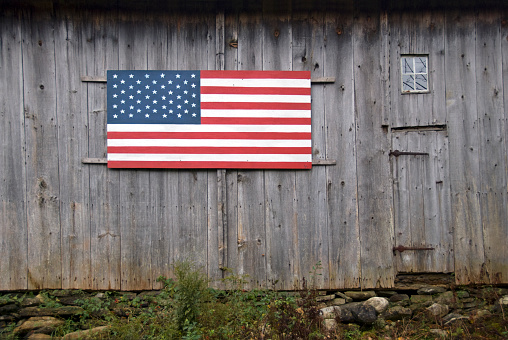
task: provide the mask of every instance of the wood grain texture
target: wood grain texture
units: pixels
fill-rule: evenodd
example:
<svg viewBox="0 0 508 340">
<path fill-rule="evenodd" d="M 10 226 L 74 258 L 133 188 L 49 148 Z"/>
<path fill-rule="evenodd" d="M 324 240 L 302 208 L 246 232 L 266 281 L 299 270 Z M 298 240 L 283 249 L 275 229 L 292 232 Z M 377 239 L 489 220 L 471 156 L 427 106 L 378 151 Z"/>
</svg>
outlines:
<svg viewBox="0 0 508 340">
<path fill-rule="evenodd" d="M 120 170 L 120 219 L 121 251 L 121 286 L 123 290 L 136 289 L 151 289 L 153 285 L 151 262 L 151 248 L 153 223 L 150 196 L 150 172 L 143 170 Z M 121 14 L 119 20 L 118 46 L 119 52 L 119 69 L 145 70 L 148 66 L 148 52 L 150 37 L 146 28 L 147 16 L 138 14 Z"/>
<path fill-rule="evenodd" d="M 152 269 L 151 276 L 153 289 L 162 289 L 162 282 L 157 282 L 157 277 L 173 277 L 173 255 L 177 242 L 173 232 L 177 224 L 177 212 L 178 198 L 176 189 L 178 185 L 178 171 L 170 170 L 149 171 L 150 216 L 152 221 L 150 226 L 151 238 L 151 259 Z M 148 69 L 155 70 L 172 70 L 178 68 L 177 60 L 178 50 L 172 47 L 177 45 L 177 16 L 158 13 L 152 15 L 153 19 L 143 27 L 147 32 L 148 45 L 147 49 L 148 61 Z"/>
<path fill-rule="evenodd" d="M 264 171 L 260 170 L 252 171 L 238 171 L 237 176 L 237 200 L 237 217 L 236 234 L 237 238 L 235 243 L 237 260 L 236 272 L 240 275 L 246 274 L 250 275 L 246 288 L 264 286 L 268 285 L 267 278 L 266 258 L 267 244 L 265 225 L 265 200 Z M 254 14 L 240 13 L 238 28 L 238 70 L 263 70 L 263 27 L 261 14 Z"/>
<path fill-rule="evenodd" d="M 506 241 L 508 237 L 508 218 L 506 190 L 507 186 L 506 159 L 506 119 L 504 110 L 503 90 L 502 59 L 494 56 L 501 56 L 501 13 L 479 11 L 476 29 L 476 52 L 477 66 L 476 70 L 477 88 L 477 98 L 480 151 L 479 155 L 480 171 L 480 203 L 483 226 L 483 233 L 485 245 L 486 273 L 488 281 L 495 284 L 501 282 L 508 272 Z"/>
<path fill-rule="evenodd" d="M 121 289 L 121 242 L 120 219 L 120 171 L 112 171 L 104 166 L 90 166 L 89 173 L 89 181 L 90 201 L 89 205 L 91 245 L 92 288 L 101 290 L 110 289 Z M 92 12 L 87 14 L 89 25 L 82 33 L 86 42 L 83 53 L 85 56 L 87 72 L 93 74 L 106 74 L 107 69 L 119 69 L 118 29 L 118 15 L 114 12 Z M 106 84 L 98 83 L 88 83 L 87 87 L 88 111 L 88 131 L 89 135 L 88 154 L 91 158 L 105 158 L 107 149 L 106 142 L 107 109 L 106 96 L 107 89 Z"/>
<path fill-rule="evenodd" d="M 56 68 L 55 61 L 54 20 L 48 14 L 27 10 L 22 13 L 23 69 L 26 151 L 27 201 L 28 244 L 28 289 L 35 289 L 62 288 L 62 264 L 61 260 L 62 252 L 61 245 L 60 204 L 59 159 L 58 121 L 57 110 L 57 86 L 55 76 Z"/>
<path fill-rule="evenodd" d="M 327 215 L 317 213 L 326 210 L 327 203 L 326 188 L 326 167 L 318 167 L 308 171 L 296 171 L 296 214 L 297 232 L 296 239 L 298 263 L 297 280 L 306 279 L 308 285 L 323 287 L 329 287 L 328 228 Z M 311 71 L 311 78 L 315 79 L 324 76 L 324 51 L 326 43 L 324 28 L 324 13 L 320 12 L 294 14 L 291 21 L 293 42 L 293 70 L 298 71 L 302 70 Z M 325 100 L 325 85 L 312 86 L 312 115 L 313 159 L 326 159 L 326 136 L 325 131 L 326 121 Z M 298 281 L 294 283 L 300 287 L 304 283 Z"/>
<path fill-rule="evenodd" d="M 449 121 L 448 127 L 450 148 L 449 149 L 452 208 L 452 227 L 454 232 L 455 275 L 457 283 L 464 284 L 475 282 L 485 282 L 483 277 L 484 255 L 484 248 L 479 196 L 479 188 L 480 172 L 478 160 L 479 156 L 479 134 L 477 113 L 476 82 L 476 65 L 475 42 L 469 37 L 476 36 L 475 24 L 476 20 L 474 13 L 462 13 L 457 11 L 448 13 L 446 17 L 446 47 L 445 68 L 446 90 L 446 108 Z"/>
<path fill-rule="evenodd" d="M 55 38 L 55 54 L 56 74 L 59 147 L 58 145 L 59 179 L 61 191 L 60 198 L 60 209 L 62 257 L 62 288 L 67 289 L 91 289 L 90 238 L 89 193 L 89 168 L 83 165 L 77 155 L 86 155 L 88 151 L 88 130 L 87 101 L 84 95 L 87 86 L 80 81 L 80 74 L 86 72 L 86 63 L 81 52 L 86 41 L 83 39 L 84 19 L 81 15 L 75 14 L 75 20 L 71 23 L 66 22 L 65 17 L 56 17 L 54 34 Z"/>
<path fill-rule="evenodd" d="M 392 134 L 392 149 L 404 152 L 413 152 L 428 153 L 428 155 L 409 155 L 391 156 L 394 186 L 394 214 L 395 246 L 434 248 L 434 250 L 394 252 L 398 272 L 453 272 L 453 243 L 450 219 L 451 210 L 450 203 L 448 157 L 448 139 L 445 131 L 397 131 Z"/>
<path fill-rule="evenodd" d="M 356 125 L 354 87 L 354 69 L 353 54 L 354 22 L 353 18 L 345 14 L 335 13 L 327 13 L 325 17 L 325 31 L 326 43 L 324 53 L 324 73 L 336 75 L 336 83 L 324 86 L 326 130 L 326 158 L 338 159 L 336 166 L 326 168 L 326 179 L 328 239 L 328 264 L 330 275 L 330 287 L 359 287 L 361 275 L 360 268 L 360 242 L 358 212 L 358 198 L 356 154 Z"/>
<path fill-rule="evenodd" d="M 392 255 L 393 233 L 392 200 L 388 154 L 390 142 L 388 134 L 382 127 L 382 114 L 374 114 L 383 110 L 383 105 L 379 99 L 382 95 L 382 71 L 379 60 L 381 54 L 380 33 L 380 21 L 379 17 L 363 14 L 357 17 L 354 24 L 354 39 L 353 44 L 354 62 L 356 133 L 356 144 L 357 154 L 356 163 L 358 174 L 358 206 L 361 264 L 361 288 L 384 287 L 389 287 L 393 285 L 394 279 L 394 271 Z"/>
<path fill-rule="evenodd" d="M 0 262 L 0 290 L 18 290 L 27 289 L 27 249 L 26 194 L 25 145 L 23 97 L 21 28 L 19 24 L 19 13 L 5 11 L 0 21 L 0 79 L 9 81 L 0 81 L 0 92 L 4 98 L 9 98 L 9 100 L 0 100 L 0 139 L 1 143 L 0 156 L 0 258 L 4 259 Z"/>
<path fill-rule="evenodd" d="M 417 126 L 446 123 L 446 117 L 445 112 L 442 108 L 445 93 L 444 82 L 444 35 L 444 16 L 442 12 L 436 11 L 425 11 L 421 12 L 396 12 L 390 16 L 390 36 L 392 40 L 390 46 L 390 56 L 392 64 L 390 69 L 391 85 L 391 123 L 392 127 L 407 126 Z M 402 54 L 422 54 L 428 56 L 428 67 L 429 93 L 401 95 L 401 69 L 400 58 Z"/>
</svg>

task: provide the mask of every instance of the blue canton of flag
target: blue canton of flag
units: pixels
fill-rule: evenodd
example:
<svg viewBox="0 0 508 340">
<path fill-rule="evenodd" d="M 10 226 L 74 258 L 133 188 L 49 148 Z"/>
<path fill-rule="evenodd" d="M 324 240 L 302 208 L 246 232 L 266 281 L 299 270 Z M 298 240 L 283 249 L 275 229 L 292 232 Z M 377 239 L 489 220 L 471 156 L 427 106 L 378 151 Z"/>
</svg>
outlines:
<svg viewBox="0 0 508 340">
<path fill-rule="evenodd" d="M 107 124 L 201 124 L 200 105 L 200 73 L 195 71 L 164 71 L 116 70 L 107 72 L 108 101 Z"/>
</svg>

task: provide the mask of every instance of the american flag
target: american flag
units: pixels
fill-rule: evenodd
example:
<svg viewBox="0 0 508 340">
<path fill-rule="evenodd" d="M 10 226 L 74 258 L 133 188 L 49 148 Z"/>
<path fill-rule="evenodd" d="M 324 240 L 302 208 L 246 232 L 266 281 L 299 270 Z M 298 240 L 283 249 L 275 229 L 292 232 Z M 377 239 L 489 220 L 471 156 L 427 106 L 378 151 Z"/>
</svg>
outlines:
<svg viewBox="0 0 508 340">
<path fill-rule="evenodd" d="M 278 169 L 310 169 L 312 165 L 311 130 L 311 106 L 310 71 L 171 71 L 109 70 L 107 74 L 107 144 L 109 168 L 225 168 Z"/>
</svg>

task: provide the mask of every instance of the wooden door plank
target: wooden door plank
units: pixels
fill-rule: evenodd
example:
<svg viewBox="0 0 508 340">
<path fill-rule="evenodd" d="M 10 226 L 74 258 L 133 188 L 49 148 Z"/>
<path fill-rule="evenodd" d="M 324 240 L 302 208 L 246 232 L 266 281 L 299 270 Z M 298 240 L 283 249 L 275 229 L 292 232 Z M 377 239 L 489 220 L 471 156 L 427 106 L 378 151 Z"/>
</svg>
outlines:
<svg viewBox="0 0 508 340">
<path fill-rule="evenodd" d="M 49 13 L 27 10 L 21 16 L 23 47 L 23 81 L 24 85 L 26 153 L 28 244 L 28 289 L 45 289 L 52 288 L 57 289 L 62 287 L 61 237 L 60 216 L 60 186 L 58 174 L 58 153 L 57 100 L 55 70 L 55 57 L 54 22 Z"/>
<path fill-rule="evenodd" d="M 98 290 L 121 289 L 121 251 L 120 208 L 120 171 L 112 171 L 104 166 L 91 166 L 89 170 L 90 201 L 89 205 L 90 213 L 91 252 L 92 284 L 92 289 Z M 105 75 L 108 69 L 119 69 L 118 32 L 118 16 L 116 12 L 94 12 L 88 12 L 89 24 L 83 32 L 83 40 L 88 42 L 85 46 L 86 67 L 87 73 Z M 107 147 L 106 142 L 107 111 L 107 87 L 105 83 L 87 83 L 88 99 L 88 124 L 89 136 L 88 153 L 89 157 L 105 158 Z"/>
<path fill-rule="evenodd" d="M 358 208 L 360 233 L 361 257 L 361 288 L 384 287 L 391 287 L 394 283 L 394 270 L 392 257 L 393 231 L 393 223 L 391 206 L 392 200 L 388 153 L 390 142 L 387 131 L 381 127 L 383 114 L 372 114 L 383 110 L 383 103 L 378 100 L 382 95 L 382 71 L 379 66 L 379 59 L 381 55 L 380 34 L 380 17 L 366 13 L 358 15 L 354 24 L 354 64 L 356 124 L 357 169 L 358 173 Z"/>
<path fill-rule="evenodd" d="M 336 76 L 336 83 L 324 85 L 324 99 L 326 146 L 325 156 L 330 159 L 337 159 L 337 165 L 325 168 L 326 172 L 326 178 L 328 246 L 328 263 L 323 262 L 323 266 L 329 266 L 330 288 L 360 287 L 361 283 L 360 258 L 360 233 L 358 209 L 356 126 L 354 91 L 354 80 L 353 42 L 354 26 L 353 17 L 344 13 L 326 13 L 325 18 L 325 31 L 326 43 L 324 51 L 324 74 Z"/>
<path fill-rule="evenodd" d="M 0 201 L 0 258 L 4 259 L 0 262 L 0 290 L 22 290 L 27 289 L 27 272 L 28 268 L 27 257 L 28 250 L 27 238 L 26 199 L 25 138 L 24 129 L 22 53 L 20 12 L 4 10 L 0 17 L 0 43 L 2 47 L 0 51 L 0 91 L 4 99 L 0 103 L 0 139 L 2 147 L 0 151 Z"/>
<path fill-rule="evenodd" d="M 60 207 L 62 260 L 62 289 L 92 289 L 90 254 L 91 241 L 90 236 L 89 197 L 89 167 L 81 163 L 81 156 L 88 154 L 88 119 L 87 114 L 86 84 L 80 81 L 80 75 L 86 73 L 86 63 L 84 59 L 84 44 L 86 44 L 81 31 L 84 26 L 84 16 L 79 13 L 64 14 L 72 16 L 72 21 L 65 17 L 60 11 L 56 16 L 54 33 L 55 37 L 55 55 L 56 71 L 58 130 L 59 145 L 58 149 L 60 192 Z"/>
<path fill-rule="evenodd" d="M 470 37 L 476 37 L 476 27 L 470 23 L 477 21 L 473 13 L 455 11 L 447 13 L 446 18 L 445 76 L 446 82 L 446 108 L 449 121 L 448 129 L 450 146 L 449 150 L 452 208 L 452 227 L 454 232 L 455 275 L 457 284 L 465 284 L 475 282 L 485 282 L 482 269 L 485 261 L 483 237 L 479 199 L 479 181 L 480 175 L 479 162 L 479 137 L 477 111 L 476 86 L 476 77 L 475 70 L 477 66 L 474 40 Z"/>
</svg>

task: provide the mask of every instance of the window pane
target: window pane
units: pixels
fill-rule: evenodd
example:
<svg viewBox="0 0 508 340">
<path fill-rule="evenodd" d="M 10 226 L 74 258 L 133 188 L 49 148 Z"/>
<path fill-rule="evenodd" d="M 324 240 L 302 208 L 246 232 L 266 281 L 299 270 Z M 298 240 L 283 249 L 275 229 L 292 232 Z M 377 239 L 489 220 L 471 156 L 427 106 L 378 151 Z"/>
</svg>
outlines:
<svg viewBox="0 0 508 340">
<path fill-rule="evenodd" d="M 415 89 L 418 91 L 424 91 L 428 90 L 427 76 L 422 74 L 416 74 L 415 77 Z"/>
<path fill-rule="evenodd" d="M 402 58 L 401 59 L 402 73 L 405 74 L 410 73 L 414 73 L 413 68 L 413 58 L 409 57 L 404 57 Z"/>
<path fill-rule="evenodd" d="M 415 57 L 415 73 L 427 73 L 427 58 L 425 57 Z"/>
<path fill-rule="evenodd" d="M 405 92 L 410 91 L 414 91 L 415 89 L 414 83 L 414 79 L 413 75 L 402 75 L 402 86 L 403 86 L 402 90 Z"/>
</svg>

